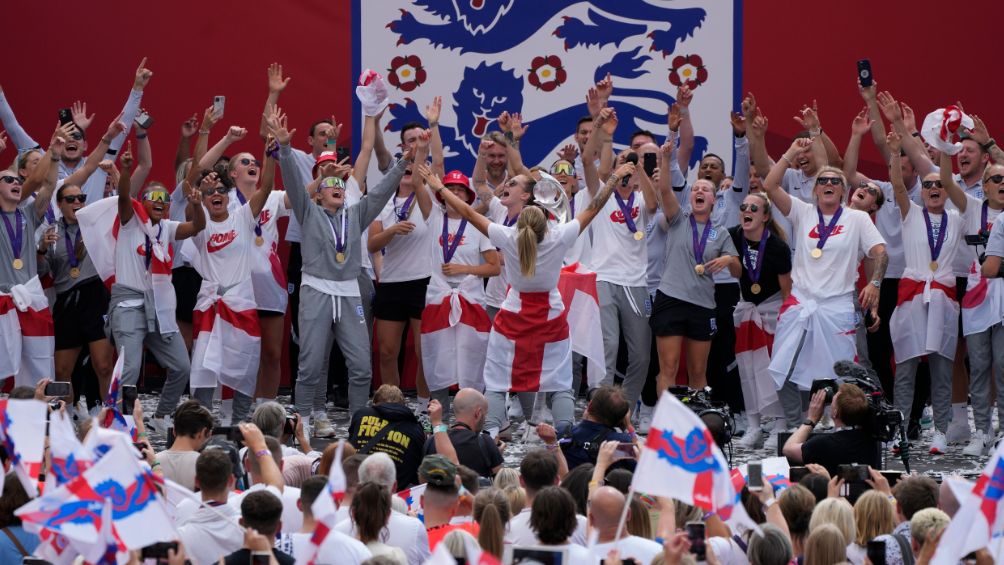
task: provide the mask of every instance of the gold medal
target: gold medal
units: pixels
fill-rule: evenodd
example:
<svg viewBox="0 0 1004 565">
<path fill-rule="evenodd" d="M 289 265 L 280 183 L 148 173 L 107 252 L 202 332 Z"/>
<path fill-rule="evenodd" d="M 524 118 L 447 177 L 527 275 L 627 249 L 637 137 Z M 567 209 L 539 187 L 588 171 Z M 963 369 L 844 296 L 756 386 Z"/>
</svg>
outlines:
<svg viewBox="0 0 1004 565">
<path fill-rule="evenodd" d="M 640 241 L 644 238 L 644 232 L 639 230 L 634 233 L 634 239 Z"/>
<path fill-rule="evenodd" d="M 810 253 L 810 256 L 815 259 L 819 259 L 823 254 L 822 250 L 818 248 L 813 248 Z"/>
<path fill-rule="evenodd" d="M 750 288 L 752 294 L 758 295 L 761 291 L 761 286 L 757 283 L 753 283 Z"/>
<path fill-rule="evenodd" d="M 255 239 L 255 243 L 258 247 L 263 245 L 265 240 L 262 236 L 257 236 Z"/>
<path fill-rule="evenodd" d="M 24 266 L 23 262 L 20 258 L 16 258 L 12 260 L 12 265 L 15 270 L 21 270 Z"/>
<path fill-rule="evenodd" d="M 704 275 L 705 271 L 705 266 L 702 264 L 697 264 L 695 267 L 695 271 L 697 275 L 701 276 Z"/>
<path fill-rule="evenodd" d="M 76 267 L 74 267 L 69 270 L 69 275 L 70 277 L 75 279 L 79 277 L 80 273 L 80 269 Z"/>
<path fill-rule="evenodd" d="M 931 261 L 929 266 L 932 272 L 937 271 L 939 265 L 937 261 Z"/>
<path fill-rule="evenodd" d="M 345 254 L 342 252 L 337 252 L 336 255 L 336 261 L 339 263 L 343 263 L 345 260 Z"/>
</svg>

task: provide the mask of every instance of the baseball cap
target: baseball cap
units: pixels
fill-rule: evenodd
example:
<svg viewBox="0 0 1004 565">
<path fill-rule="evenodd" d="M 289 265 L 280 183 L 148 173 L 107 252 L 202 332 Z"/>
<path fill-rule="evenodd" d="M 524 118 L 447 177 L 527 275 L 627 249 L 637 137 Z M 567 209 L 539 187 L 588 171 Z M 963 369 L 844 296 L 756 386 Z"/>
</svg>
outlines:
<svg viewBox="0 0 1004 565">
<path fill-rule="evenodd" d="M 427 455 L 423 460 L 418 470 L 419 477 L 424 479 L 427 484 L 439 487 L 456 488 L 457 466 L 444 456 L 437 454 Z"/>
<path fill-rule="evenodd" d="M 321 153 L 312 169 L 312 175 L 316 177 L 317 171 L 320 165 L 324 163 L 329 162 L 338 163 L 339 161 L 336 153 L 332 151 L 326 151 Z"/>
</svg>

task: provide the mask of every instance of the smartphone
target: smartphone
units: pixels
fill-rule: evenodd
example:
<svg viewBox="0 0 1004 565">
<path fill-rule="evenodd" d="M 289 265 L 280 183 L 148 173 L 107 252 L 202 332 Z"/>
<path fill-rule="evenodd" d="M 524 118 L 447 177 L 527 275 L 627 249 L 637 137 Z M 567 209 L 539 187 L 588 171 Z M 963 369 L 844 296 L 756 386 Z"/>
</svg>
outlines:
<svg viewBox="0 0 1004 565">
<path fill-rule="evenodd" d="M 344 146 L 336 147 L 336 156 L 339 162 L 343 161 L 350 156 L 350 152 L 349 147 Z"/>
<path fill-rule="evenodd" d="M 686 522 L 686 532 L 691 545 L 690 548 L 690 553 L 694 555 L 697 561 L 704 561 L 706 556 L 705 541 L 705 524 L 702 522 Z"/>
<path fill-rule="evenodd" d="M 149 129 L 152 125 L 154 121 L 153 119 L 147 112 L 143 111 L 135 118 L 134 123 L 139 127 L 145 129 Z"/>
<path fill-rule="evenodd" d="M 250 565 L 270 565 L 272 553 L 270 552 L 255 551 L 251 553 L 250 560 Z"/>
<path fill-rule="evenodd" d="M 872 315 L 871 310 L 864 310 L 863 322 L 865 327 L 869 328 L 873 326 L 875 321 Z"/>
<path fill-rule="evenodd" d="M 58 114 L 60 125 L 64 125 L 68 124 L 73 123 L 71 108 L 63 108 L 58 111 Z"/>
<path fill-rule="evenodd" d="M 792 484 L 800 482 L 806 475 L 810 474 L 809 470 L 803 466 L 793 466 L 789 468 L 789 480 Z"/>
<path fill-rule="evenodd" d="M 866 550 L 867 556 L 872 565 L 885 565 L 886 561 L 885 559 L 886 555 L 886 542 L 883 540 L 871 540 L 867 542 L 867 548 Z"/>
<path fill-rule="evenodd" d="M 52 565 L 52 563 L 46 560 L 38 558 L 30 557 L 24 557 L 22 561 L 22 565 Z"/>
<path fill-rule="evenodd" d="M 213 113 L 217 120 L 221 119 L 223 117 L 225 106 L 225 96 L 219 95 L 214 97 L 213 102 Z"/>
<path fill-rule="evenodd" d="M 218 426 L 213 428 L 212 435 L 224 435 L 229 441 L 238 442 L 242 442 L 243 436 L 239 428 L 235 426 Z"/>
<path fill-rule="evenodd" d="M 168 558 L 168 550 L 172 550 L 176 553 L 178 549 L 178 542 L 159 542 L 142 548 L 141 553 L 141 558 L 144 559 L 151 558 L 155 559 Z"/>
<path fill-rule="evenodd" d="M 615 458 L 620 459 L 628 458 L 629 459 L 635 459 L 635 444 L 631 442 L 620 442 L 617 447 L 615 453 Z"/>
<path fill-rule="evenodd" d="M 873 85 L 873 78 L 871 66 L 869 59 L 864 59 L 857 61 L 857 70 L 860 83 L 862 87 L 869 87 Z"/>
<path fill-rule="evenodd" d="M 851 464 L 839 466 L 839 476 L 846 482 L 863 482 L 870 478 L 869 470 L 867 465 Z"/>
<path fill-rule="evenodd" d="M 880 473 L 887 481 L 890 487 L 895 486 L 902 477 L 904 473 L 897 471 L 880 471 Z"/>
<path fill-rule="evenodd" d="M 122 415 L 131 415 L 133 412 L 134 405 L 139 391 L 135 385 L 124 385 L 121 387 L 122 405 Z"/>
<path fill-rule="evenodd" d="M 294 435 L 298 417 L 295 413 L 291 413 L 287 412 L 283 428 L 283 435 L 291 436 Z"/>
<path fill-rule="evenodd" d="M 748 490 L 751 492 L 758 492 L 763 490 L 762 463 L 748 463 Z"/>
<path fill-rule="evenodd" d="M 63 397 L 71 395 L 71 382 L 49 382 L 44 389 L 44 395 L 54 397 Z"/>
<path fill-rule="evenodd" d="M 657 157 L 656 153 L 644 153 L 643 156 L 643 167 L 646 174 L 651 178 L 654 174 L 657 168 Z"/>
</svg>

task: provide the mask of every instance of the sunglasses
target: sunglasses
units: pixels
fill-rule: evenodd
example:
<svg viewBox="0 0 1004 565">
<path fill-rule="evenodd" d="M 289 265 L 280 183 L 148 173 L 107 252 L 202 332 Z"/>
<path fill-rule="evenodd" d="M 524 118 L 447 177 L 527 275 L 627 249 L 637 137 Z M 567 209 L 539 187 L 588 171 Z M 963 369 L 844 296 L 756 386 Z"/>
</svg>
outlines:
<svg viewBox="0 0 1004 565">
<path fill-rule="evenodd" d="M 324 188 L 331 188 L 335 189 L 344 190 L 345 186 L 341 178 L 337 177 L 327 177 L 323 179 L 318 187 L 317 192 L 321 192 Z"/>
<path fill-rule="evenodd" d="M 922 188 L 926 189 L 930 189 L 935 187 L 939 188 L 943 188 L 942 182 L 939 180 L 929 180 L 925 181 L 922 181 Z"/>
<path fill-rule="evenodd" d="M 168 201 L 168 192 L 160 190 L 156 190 L 154 191 L 150 191 L 145 194 L 144 199 L 148 201 L 159 202 L 163 203 Z"/>
<path fill-rule="evenodd" d="M 252 163 L 257 167 L 261 168 L 261 163 L 259 160 L 255 159 L 254 160 L 246 158 L 243 158 L 239 160 L 240 165 L 247 166 L 252 164 Z"/>
<path fill-rule="evenodd" d="M 220 187 L 213 188 L 203 191 L 203 195 L 208 197 L 214 195 L 212 194 L 217 194 L 221 195 L 228 194 L 229 189 L 223 186 L 218 186 Z"/>
<path fill-rule="evenodd" d="M 758 212 L 759 208 L 757 204 L 751 204 L 741 203 L 739 207 L 740 211 L 745 212 L 748 210 L 754 213 Z"/>
<path fill-rule="evenodd" d="M 818 177 L 815 184 L 819 186 L 829 185 L 836 186 L 841 186 L 844 184 L 842 179 L 838 177 Z"/>
<path fill-rule="evenodd" d="M 1 177 L 0 176 L 0 181 L 9 184 L 22 184 L 21 179 L 16 176 L 6 175 Z"/>
<path fill-rule="evenodd" d="M 860 188 L 865 190 L 870 194 L 877 197 L 879 193 L 879 189 L 876 188 L 872 186 L 865 184 L 860 184 L 859 187 Z"/>
<path fill-rule="evenodd" d="M 76 202 L 85 203 L 87 196 L 86 194 L 81 194 L 77 195 L 70 195 L 61 197 L 60 200 L 68 203 L 72 203 Z"/>
<path fill-rule="evenodd" d="M 573 173 L 571 164 L 566 162 L 558 163 L 553 166 L 550 172 L 555 175 L 572 175 Z"/>
<path fill-rule="evenodd" d="M 996 175 L 991 176 L 984 180 L 985 183 L 990 182 L 995 184 L 999 184 L 1003 182 L 1004 182 L 1004 175 L 1000 174 Z"/>
<path fill-rule="evenodd" d="M 83 135 L 79 132 L 74 131 L 76 132 L 71 133 L 70 136 L 73 139 L 78 141 L 83 139 Z"/>
<path fill-rule="evenodd" d="M 505 186 L 508 187 L 518 186 L 519 182 L 515 179 L 511 179 L 505 183 Z"/>
</svg>

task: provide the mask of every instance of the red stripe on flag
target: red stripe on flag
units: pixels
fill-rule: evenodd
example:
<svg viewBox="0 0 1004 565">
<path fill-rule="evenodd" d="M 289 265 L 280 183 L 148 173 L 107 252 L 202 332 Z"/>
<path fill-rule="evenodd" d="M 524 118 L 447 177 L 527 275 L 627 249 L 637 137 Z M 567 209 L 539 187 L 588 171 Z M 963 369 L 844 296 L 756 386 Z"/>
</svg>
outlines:
<svg viewBox="0 0 1004 565">
<path fill-rule="evenodd" d="M 773 341 L 773 337 L 751 321 L 743 321 L 736 330 L 736 341 L 735 352 L 738 353 L 757 350 L 766 347 L 770 351 Z"/>
<path fill-rule="evenodd" d="M 40 310 L 35 310 L 30 308 L 24 312 L 17 310 L 12 297 L 9 295 L 2 295 L 0 298 L 0 316 L 5 315 L 12 311 L 15 311 L 21 328 L 21 332 L 24 337 L 50 337 L 54 335 L 54 326 L 52 318 L 48 308 Z"/>
<path fill-rule="evenodd" d="M 238 312 L 232 309 L 222 300 L 216 302 L 220 318 L 236 328 L 244 332 L 253 337 L 261 337 L 261 333 L 256 310 L 252 309 Z"/>
<path fill-rule="evenodd" d="M 520 292 L 521 310 L 517 313 L 502 309 L 496 315 L 494 322 L 495 331 L 514 342 L 514 355 L 512 363 L 512 380 L 511 389 L 519 391 L 532 391 L 539 389 L 546 344 L 569 339 L 569 330 L 567 319 L 567 309 L 563 309 L 560 315 L 553 319 L 547 320 L 551 309 L 549 292 Z"/>
<path fill-rule="evenodd" d="M 925 282 L 906 278 L 902 278 L 899 283 L 898 289 L 897 306 L 901 305 L 912 300 L 917 296 L 923 294 L 925 286 Z M 942 290 L 949 298 L 954 299 L 955 295 L 955 288 L 943 284 L 936 281 L 931 281 L 932 290 L 937 289 Z"/>
<path fill-rule="evenodd" d="M 789 294 L 788 298 L 784 301 L 780 309 L 779 313 L 779 317 L 785 313 L 789 308 L 796 306 L 800 303 L 798 299 L 793 294 Z"/>
<path fill-rule="evenodd" d="M 986 278 L 981 278 L 976 286 L 966 291 L 962 301 L 962 308 L 976 308 L 986 300 L 988 289 L 988 282 Z"/>
<path fill-rule="evenodd" d="M 449 296 L 438 304 L 428 304 L 422 312 L 422 333 L 427 334 L 442 330 L 450 327 L 449 318 L 452 309 Z M 483 308 L 480 308 L 466 300 L 463 296 L 459 296 L 461 303 L 461 315 L 459 323 L 473 327 L 477 332 L 488 332 L 491 328 L 491 322 Z"/>
</svg>

